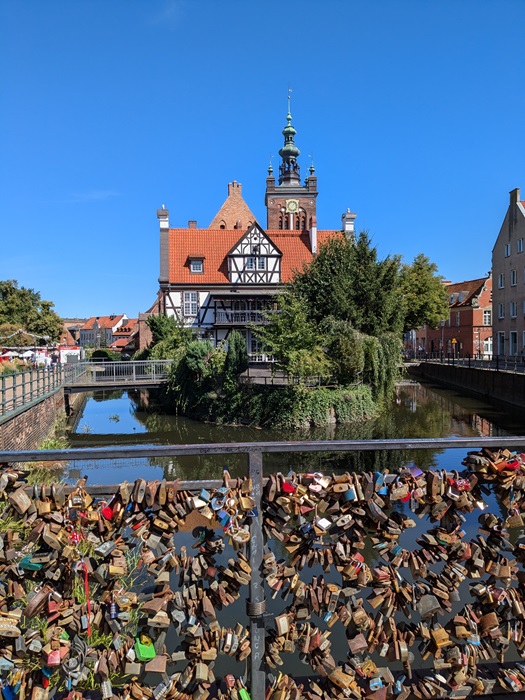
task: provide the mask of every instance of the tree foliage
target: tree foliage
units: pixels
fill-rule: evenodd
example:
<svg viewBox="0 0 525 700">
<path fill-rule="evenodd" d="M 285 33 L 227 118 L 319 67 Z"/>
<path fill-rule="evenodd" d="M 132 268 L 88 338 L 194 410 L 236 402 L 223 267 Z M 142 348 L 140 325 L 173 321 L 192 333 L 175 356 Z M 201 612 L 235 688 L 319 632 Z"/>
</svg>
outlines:
<svg viewBox="0 0 525 700">
<path fill-rule="evenodd" d="M 400 287 L 403 297 L 403 305 L 405 318 L 404 325 L 404 331 L 412 330 L 426 324 L 432 328 L 437 328 L 441 319 L 448 318 L 449 309 L 447 291 L 442 282 L 443 277 L 437 274 L 437 265 L 433 263 L 423 254 L 418 254 L 411 265 L 402 265 L 400 272 Z"/>
<path fill-rule="evenodd" d="M 17 280 L 5 280 L 0 282 L 0 326 L 4 327 L 9 324 L 31 336 L 30 342 L 24 343 L 24 335 L 16 339 L 16 345 L 32 344 L 45 344 L 59 340 L 64 325 L 57 313 L 53 310 L 54 306 L 52 302 L 41 299 L 40 293 L 34 290 L 18 286 Z"/>
<path fill-rule="evenodd" d="M 267 352 L 275 357 L 275 369 L 280 369 L 301 378 L 305 378 L 317 375 L 326 376 L 330 374 L 331 368 L 330 363 L 324 351 L 324 338 L 315 321 L 310 316 L 310 310 L 306 299 L 296 295 L 291 288 L 277 297 L 275 309 L 266 313 L 267 324 L 252 327 L 252 332 L 256 332 L 258 337 L 263 343 Z"/>
<path fill-rule="evenodd" d="M 291 287 L 295 295 L 305 300 L 312 319 L 318 323 L 331 316 L 341 321 L 348 321 L 354 329 L 366 334 L 376 336 L 385 331 L 400 332 L 403 327 L 403 310 L 399 285 L 399 257 L 394 257 L 378 260 L 376 248 L 372 247 L 370 239 L 366 232 L 361 232 L 355 242 L 342 237 L 332 239 L 320 248 L 319 253 L 310 264 L 304 266 L 302 272 L 295 275 L 291 283 Z"/>
<path fill-rule="evenodd" d="M 224 367 L 224 371 L 228 378 L 237 379 L 238 376 L 248 368 L 249 361 L 245 339 L 241 333 L 234 330 L 228 335 L 228 348 Z"/>
<path fill-rule="evenodd" d="M 136 355 L 133 359 L 178 359 L 182 356 L 184 348 L 194 339 L 193 331 L 189 328 L 185 327 L 183 323 L 175 318 L 175 317 L 161 315 L 157 316 L 150 316 L 146 321 L 152 333 L 152 343 L 145 353 L 141 353 L 140 357 Z"/>
</svg>

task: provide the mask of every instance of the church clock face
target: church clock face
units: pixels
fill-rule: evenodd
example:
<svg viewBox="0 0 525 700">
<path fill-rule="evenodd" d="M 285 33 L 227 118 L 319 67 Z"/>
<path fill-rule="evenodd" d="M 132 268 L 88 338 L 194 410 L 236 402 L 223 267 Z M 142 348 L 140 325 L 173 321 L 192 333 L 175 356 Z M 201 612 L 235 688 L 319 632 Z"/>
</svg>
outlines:
<svg viewBox="0 0 525 700">
<path fill-rule="evenodd" d="M 299 204 L 297 200 L 291 199 L 290 200 L 286 200 L 286 212 L 289 213 L 293 213 L 297 212 Z"/>
</svg>

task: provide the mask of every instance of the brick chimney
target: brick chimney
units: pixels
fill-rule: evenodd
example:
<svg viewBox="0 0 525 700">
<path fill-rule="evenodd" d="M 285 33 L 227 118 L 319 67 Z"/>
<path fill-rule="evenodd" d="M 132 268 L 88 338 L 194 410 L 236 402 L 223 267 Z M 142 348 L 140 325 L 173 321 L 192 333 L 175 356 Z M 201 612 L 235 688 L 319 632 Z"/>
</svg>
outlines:
<svg viewBox="0 0 525 700">
<path fill-rule="evenodd" d="M 160 231 L 160 267 L 159 282 L 169 282 L 169 247 L 168 243 L 169 221 L 169 210 L 165 209 L 163 204 L 161 209 L 157 211 L 157 218 L 159 219 Z"/>
<path fill-rule="evenodd" d="M 197 221 L 195 220 L 189 220 L 188 223 L 188 228 L 191 229 L 196 229 L 197 227 Z"/>
</svg>

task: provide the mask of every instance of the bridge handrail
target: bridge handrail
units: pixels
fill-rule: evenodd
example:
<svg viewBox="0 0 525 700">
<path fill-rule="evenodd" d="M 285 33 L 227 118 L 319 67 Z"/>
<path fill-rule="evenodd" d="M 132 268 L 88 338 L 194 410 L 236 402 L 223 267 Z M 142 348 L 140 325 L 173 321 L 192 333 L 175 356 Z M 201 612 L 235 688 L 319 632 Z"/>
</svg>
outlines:
<svg viewBox="0 0 525 700">
<path fill-rule="evenodd" d="M 98 362 L 88 361 L 71 364 L 56 364 L 49 367 L 39 367 L 6 374 L 0 374 L 0 419 L 45 398 L 62 388 L 83 384 L 109 382 L 127 384 L 144 381 L 160 382 L 166 379 L 173 360 L 147 360 L 145 361 L 132 361 Z"/>
<path fill-rule="evenodd" d="M 36 458 L 42 461 L 61 459 L 105 459 L 110 455 L 121 458 L 126 452 L 138 456 L 158 456 L 163 453 L 171 455 L 198 454 L 246 453 L 248 457 L 248 472 L 254 504 L 254 513 L 250 520 L 250 543 L 248 552 L 251 571 L 249 586 L 249 604 L 264 611 L 266 607 L 266 585 L 263 573 L 263 529 L 262 510 L 263 468 L 262 454 L 266 452 L 288 452 L 337 451 L 387 449 L 391 450 L 431 448 L 504 447 L 514 447 L 525 445 L 525 436 L 498 437 L 380 440 L 316 441 L 279 443 L 273 442 L 230 443 L 199 445 L 181 445 L 123 448 L 96 448 L 77 450 L 0 452 L 0 463 L 30 461 Z M 265 700 L 267 685 L 266 671 L 263 661 L 267 646 L 265 625 L 260 622 L 259 614 L 248 612 L 252 653 L 249 658 L 250 672 L 250 688 L 252 700 Z M 205 482 L 184 482 L 180 486 L 184 489 L 202 489 Z M 119 486 L 105 487 L 116 491 Z"/>
</svg>

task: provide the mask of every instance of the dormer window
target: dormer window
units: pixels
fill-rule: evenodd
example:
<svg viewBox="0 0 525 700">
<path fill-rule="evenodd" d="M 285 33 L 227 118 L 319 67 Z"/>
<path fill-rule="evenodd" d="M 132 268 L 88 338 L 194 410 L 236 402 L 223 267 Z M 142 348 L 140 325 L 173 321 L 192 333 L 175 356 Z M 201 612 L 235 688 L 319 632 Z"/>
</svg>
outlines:
<svg viewBox="0 0 525 700">
<path fill-rule="evenodd" d="M 203 274 L 204 270 L 204 256 L 189 256 L 189 262 L 190 272 L 193 274 Z"/>
</svg>

